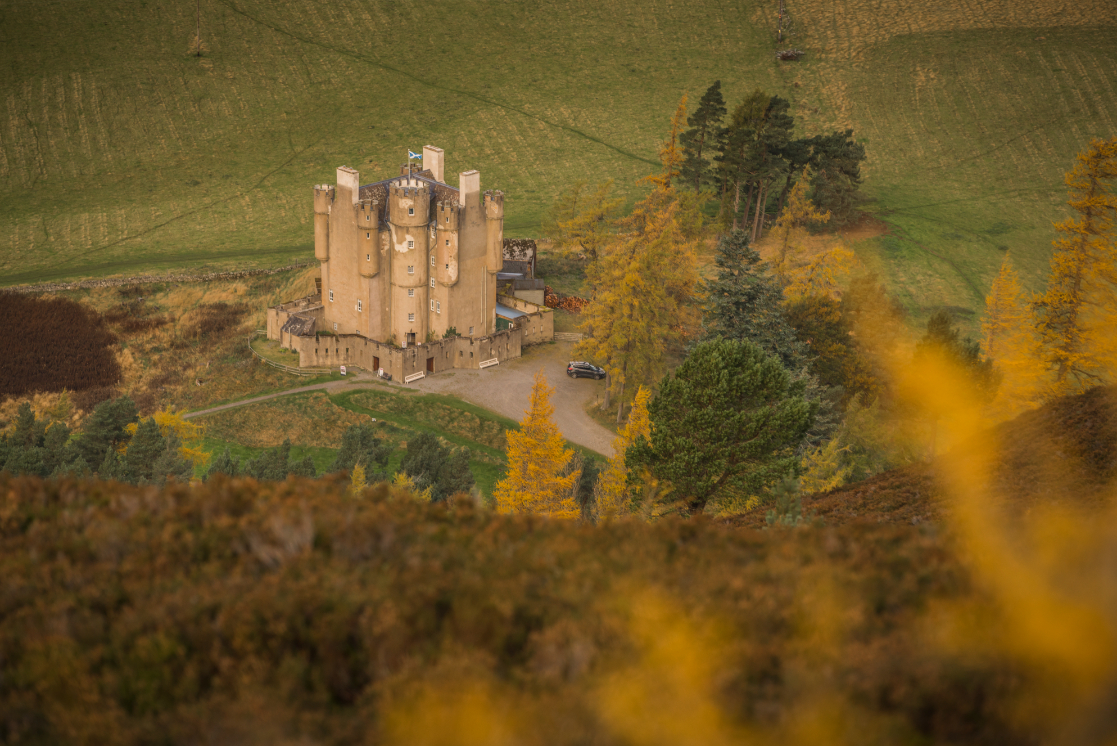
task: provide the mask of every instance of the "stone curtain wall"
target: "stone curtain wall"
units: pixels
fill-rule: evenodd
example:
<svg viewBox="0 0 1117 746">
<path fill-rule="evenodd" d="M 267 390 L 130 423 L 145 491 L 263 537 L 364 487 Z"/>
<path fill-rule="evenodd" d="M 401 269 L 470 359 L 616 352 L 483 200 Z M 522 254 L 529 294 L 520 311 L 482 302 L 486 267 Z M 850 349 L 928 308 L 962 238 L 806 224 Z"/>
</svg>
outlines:
<svg viewBox="0 0 1117 746">
<path fill-rule="evenodd" d="M 505 295 L 498 295 L 497 302 L 508 307 L 529 314 L 526 318 L 515 319 L 516 328 L 523 329 L 523 344 L 527 345 L 554 341 L 554 333 L 553 313 L 551 309 L 538 305 L 517 297 Z"/>
</svg>

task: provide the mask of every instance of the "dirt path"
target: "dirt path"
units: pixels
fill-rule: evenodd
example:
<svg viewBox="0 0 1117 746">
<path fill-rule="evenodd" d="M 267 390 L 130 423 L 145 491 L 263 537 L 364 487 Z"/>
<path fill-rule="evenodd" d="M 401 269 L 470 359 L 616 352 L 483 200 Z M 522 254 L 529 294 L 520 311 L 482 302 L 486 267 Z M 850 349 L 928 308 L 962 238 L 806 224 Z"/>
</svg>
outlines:
<svg viewBox="0 0 1117 746">
<path fill-rule="evenodd" d="M 526 347 L 524 357 L 482 370 L 457 370 L 445 372 L 404 385 L 393 383 L 393 387 L 451 395 L 519 421 L 528 407 L 534 373 L 542 368 L 555 391 L 551 401 L 555 408 L 554 419 L 560 430 L 568 440 L 611 457 L 614 434 L 588 416 L 585 411 L 585 405 L 604 395 L 604 382 L 585 379 L 570 379 L 565 372 L 574 343 L 559 343 Z M 349 379 L 298 387 L 183 414 L 185 420 L 300 393 L 322 390 L 334 393 L 340 390 L 381 387 L 387 384 L 373 380 L 372 374 L 361 372 Z"/>
<path fill-rule="evenodd" d="M 556 389 L 551 401 L 555 408 L 554 419 L 560 430 L 568 440 L 607 456 L 613 455 L 612 442 L 616 435 L 585 414 L 586 405 L 604 395 L 604 382 L 587 379 L 571 379 L 566 374 L 566 365 L 571 358 L 573 342 L 557 342 L 525 348 L 521 358 L 482 370 L 454 370 L 425 378 L 408 385 L 425 392 L 450 394 L 519 421 L 529 406 L 529 398 L 535 372 L 543 368 L 549 384 Z"/>
</svg>

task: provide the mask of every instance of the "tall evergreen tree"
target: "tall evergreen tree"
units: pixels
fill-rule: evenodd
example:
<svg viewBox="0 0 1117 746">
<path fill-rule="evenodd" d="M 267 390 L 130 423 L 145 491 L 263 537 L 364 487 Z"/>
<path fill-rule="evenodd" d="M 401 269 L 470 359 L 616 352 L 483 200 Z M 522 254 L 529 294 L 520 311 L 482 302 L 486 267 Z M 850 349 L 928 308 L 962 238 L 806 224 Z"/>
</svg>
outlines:
<svg viewBox="0 0 1117 746">
<path fill-rule="evenodd" d="M 78 451 L 88 464 L 100 464 L 105 461 L 105 456 L 108 451 L 117 448 L 128 440 L 130 436 L 126 429 L 128 425 L 138 421 L 139 417 L 134 403 L 127 395 L 119 398 L 105 401 L 98 404 L 83 426 L 81 435 L 75 445 Z"/>
<path fill-rule="evenodd" d="M 288 438 L 281 445 L 263 452 L 255 458 L 248 461 L 244 466 L 244 474 L 257 480 L 282 481 L 286 479 L 290 472 L 290 456 L 291 444 Z"/>
<path fill-rule="evenodd" d="M 148 481 L 161 486 L 165 484 L 168 479 L 173 479 L 181 484 L 189 481 L 194 471 L 193 463 L 181 455 L 182 442 L 176 434 L 172 432 L 166 436 L 163 449 L 152 465 L 150 479 L 139 479 L 141 483 Z"/>
<path fill-rule="evenodd" d="M 148 418 L 140 422 L 129 442 L 125 455 L 125 462 L 128 470 L 133 479 L 141 481 L 152 481 L 156 461 L 162 456 L 166 449 L 167 442 L 153 418 Z"/>
<path fill-rule="evenodd" d="M 702 285 L 706 301 L 703 311 L 704 339 L 719 338 L 753 342 L 767 354 L 775 355 L 789 371 L 798 372 L 807 367 L 809 354 L 782 312 L 782 294 L 776 281 L 765 274 L 760 256 L 750 247 L 748 234 L 738 228 L 723 236 L 719 242 L 715 258 L 716 276 Z"/>
<path fill-rule="evenodd" d="M 703 184 L 711 183 L 714 177 L 710 156 L 716 152 L 718 142 L 721 136 L 722 126 L 727 110 L 721 91 L 720 81 L 716 81 L 707 90 L 700 100 L 697 109 L 686 119 L 689 127 L 680 137 L 684 158 L 681 168 L 681 179 L 688 184 L 693 184 L 695 192 L 699 192 Z"/>
<path fill-rule="evenodd" d="M 671 483 L 668 499 L 684 515 L 700 514 L 712 500 L 741 501 L 760 496 L 769 486 L 794 473 L 798 463 L 796 451 L 811 425 L 818 405 L 803 399 L 803 382 L 794 382 L 779 361 L 748 341 L 720 340 L 699 343 L 677 370 L 665 377 L 649 407 L 651 438 L 639 438 L 629 450 L 626 462 L 629 469 L 647 468 L 653 478 Z"/>
<path fill-rule="evenodd" d="M 830 212 L 833 217 L 833 224 L 840 227 L 847 223 L 853 210 L 855 197 L 861 183 L 860 165 L 866 158 L 865 146 L 853 140 L 852 130 L 848 129 L 810 138 L 811 156 L 810 164 L 813 174 L 811 181 L 811 198 L 819 209 Z"/>
</svg>

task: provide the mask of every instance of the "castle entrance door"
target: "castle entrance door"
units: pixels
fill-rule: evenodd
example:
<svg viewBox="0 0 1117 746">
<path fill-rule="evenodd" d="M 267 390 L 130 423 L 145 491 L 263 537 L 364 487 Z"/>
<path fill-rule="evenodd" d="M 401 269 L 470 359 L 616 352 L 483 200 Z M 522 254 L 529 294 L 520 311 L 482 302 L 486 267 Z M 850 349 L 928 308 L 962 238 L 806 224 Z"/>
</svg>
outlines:
<svg viewBox="0 0 1117 746">
<path fill-rule="evenodd" d="M 412 332 L 412 333 L 405 333 L 406 341 L 407 345 L 414 345 L 416 340 L 416 334 Z"/>
<path fill-rule="evenodd" d="M 434 373 L 434 357 L 428 357 L 426 363 L 426 368 L 427 372 Z"/>
<path fill-rule="evenodd" d="M 373 356 L 373 363 L 372 367 L 374 371 L 378 371 L 380 368 L 380 362 L 379 357 Z"/>
</svg>

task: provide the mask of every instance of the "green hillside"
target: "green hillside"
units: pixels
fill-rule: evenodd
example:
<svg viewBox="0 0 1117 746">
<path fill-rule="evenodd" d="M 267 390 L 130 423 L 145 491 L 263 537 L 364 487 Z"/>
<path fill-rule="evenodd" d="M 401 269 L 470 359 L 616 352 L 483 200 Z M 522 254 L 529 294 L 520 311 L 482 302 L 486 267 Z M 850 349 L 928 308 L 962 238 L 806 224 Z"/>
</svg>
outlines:
<svg viewBox="0 0 1117 746">
<path fill-rule="evenodd" d="M 613 177 L 631 197 L 650 168 L 675 103 L 685 91 L 694 99 L 717 77 L 731 102 L 758 86 L 790 98 L 806 133 L 848 125 L 869 150 L 864 192 L 891 232 L 856 247 L 869 260 L 882 259 L 896 291 L 918 313 L 940 304 L 976 309 L 1005 248 L 1011 248 L 1034 286 L 1045 263 L 1053 220 L 1062 215 L 1062 174 L 1089 138 L 1117 132 L 1117 5 L 1093 0 L 1071 7 L 1047 0 L 1022 8 L 1006 1 L 942 8 L 885 0 L 790 0 L 797 35 L 791 43 L 809 53 L 801 63 L 777 63 L 772 57 L 775 2 L 699 0 L 690 3 L 564 0 L 437 3 L 201 1 L 203 57 L 191 56 L 196 19 L 193 3 L 14 1 L 0 7 L 0 283 L 201 265 L 271 265 L 311 253 L 310 189 L 347 163 L 371 180 L 393 173 L 411 149 L 430 143 L 446 148 L 449 181 L 461 170 L 479 168 L 484 186 L 502 188 L 510 195 L 508 235 L 535 235 L 541 213 L 556 192 L 574 180 Z"/>
</svg>

